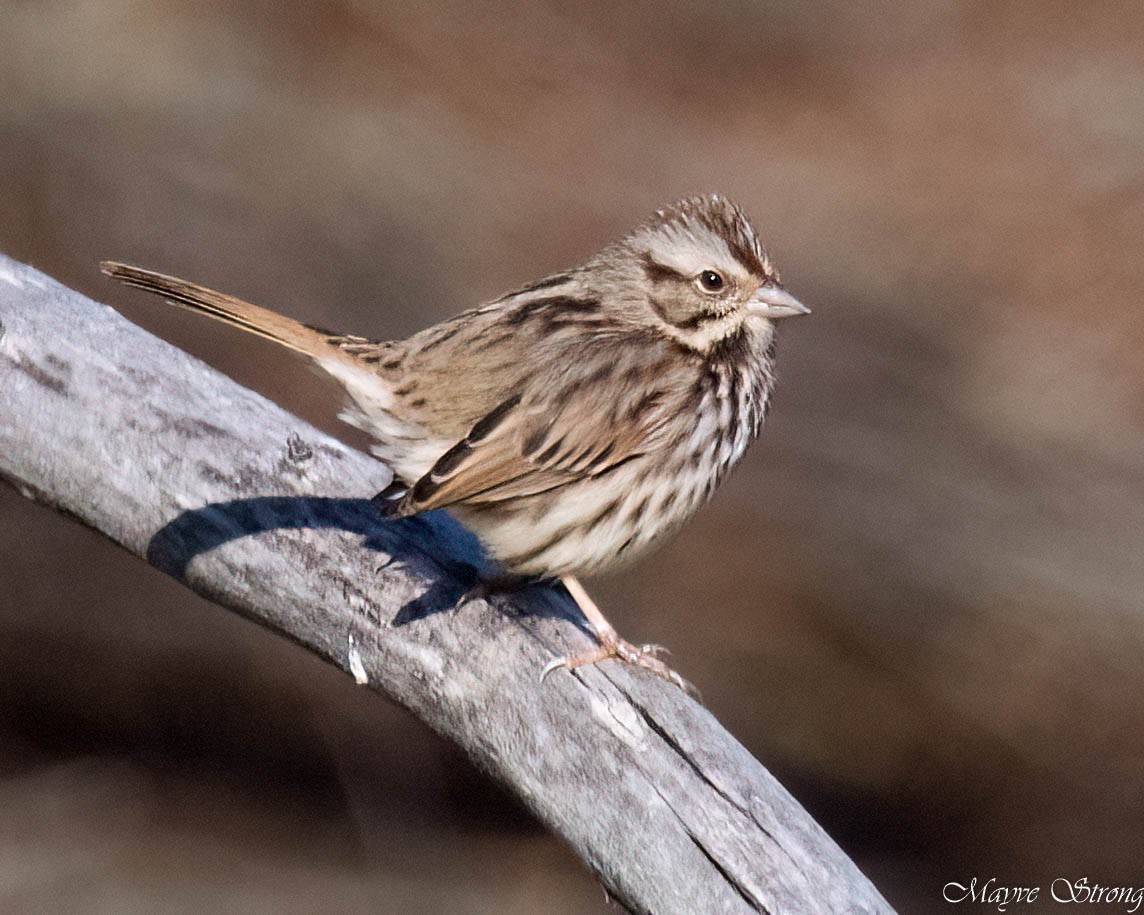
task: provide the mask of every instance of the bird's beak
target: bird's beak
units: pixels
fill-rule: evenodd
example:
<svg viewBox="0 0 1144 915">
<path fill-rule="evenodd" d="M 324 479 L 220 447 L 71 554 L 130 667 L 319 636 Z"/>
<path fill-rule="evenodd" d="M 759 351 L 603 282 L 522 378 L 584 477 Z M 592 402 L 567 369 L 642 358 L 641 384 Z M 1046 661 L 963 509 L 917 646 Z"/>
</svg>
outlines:
<svg viewBox="0 0 1144 915">
<path fill-rule="evenodd" d="M 760 286 L 748 303 L 749 310 L 769 319 L 775 319 L 810 314 L 811 310 L 800 302 L 780 285 L 772 281 Z"/>
</svg>

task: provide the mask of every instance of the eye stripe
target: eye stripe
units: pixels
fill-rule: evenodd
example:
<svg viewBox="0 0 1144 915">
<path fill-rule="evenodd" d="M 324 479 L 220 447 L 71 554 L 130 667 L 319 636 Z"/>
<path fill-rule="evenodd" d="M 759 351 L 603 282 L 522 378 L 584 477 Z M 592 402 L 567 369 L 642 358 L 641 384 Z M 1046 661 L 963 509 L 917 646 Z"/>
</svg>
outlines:
<svg viewBox="0 0 1144 915">
<path fill-rule="evenodd" d="M 650 253 L 644 252 L 641 258 L 644 271 L 650 281 L 655 283 L 688 278 L 685 274 L 670 266 L 657 261 Z"/>
</svg>

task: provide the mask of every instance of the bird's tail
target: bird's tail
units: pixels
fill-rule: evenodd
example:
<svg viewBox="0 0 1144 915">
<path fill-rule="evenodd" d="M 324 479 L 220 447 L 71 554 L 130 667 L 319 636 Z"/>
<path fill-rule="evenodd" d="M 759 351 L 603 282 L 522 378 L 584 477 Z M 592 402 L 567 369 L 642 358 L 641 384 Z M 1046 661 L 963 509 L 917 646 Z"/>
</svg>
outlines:
<svg viewBox="0 0 1144 915">
<path fill-rule="evenodd" d="M 314 360 L 328 370 L 333 370 L 331 363 L 350 364 L 361 351 L 376 348 L 382 344 L 363 338 L 339 334 L 308 325 L 229 295 L 174 277 L 114 261 L 103 261 L 100 266 L 103 273 L 128 285 L 157 294 L 184 308 L 210 317 L 277 343 Z"/>
</svg>

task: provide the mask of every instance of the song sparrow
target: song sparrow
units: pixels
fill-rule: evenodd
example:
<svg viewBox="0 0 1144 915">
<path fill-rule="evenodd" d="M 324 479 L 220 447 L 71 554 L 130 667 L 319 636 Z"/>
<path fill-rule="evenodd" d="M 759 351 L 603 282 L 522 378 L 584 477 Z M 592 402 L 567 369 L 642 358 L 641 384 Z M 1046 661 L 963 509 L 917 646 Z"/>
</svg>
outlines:
<svg viewBox="0 0 1144 915">
<path fill-rule="evenodd" d="M 600 645 L 592 651 L 557 659 L 544 672 L 619 657 L 680 682 L 648 646 L 636 647 L 620 638 L 574 577 L 614 567 L 633 558 L 677 528 L 703 504 L 761 427 L 774 385 L 774 320 L 809 313 L 784 287 L 743 211 L 722 196 L 714 195 L 680 201 L 573 270 L 557 273 L 397 342 L 327 332 L 189 282 L 116 262 L 103 262 L 104 273 L 305 354 L 344 386 L 351 402 L 342 417 L 374 437 L 373 452 L 393 468 L 396 484 L 378 496 L 387 514 L 399 517 L 445 507 L 476 534 L 489 552 L 513 576 L 562 580 L 593 626 Z"/>
</svg>

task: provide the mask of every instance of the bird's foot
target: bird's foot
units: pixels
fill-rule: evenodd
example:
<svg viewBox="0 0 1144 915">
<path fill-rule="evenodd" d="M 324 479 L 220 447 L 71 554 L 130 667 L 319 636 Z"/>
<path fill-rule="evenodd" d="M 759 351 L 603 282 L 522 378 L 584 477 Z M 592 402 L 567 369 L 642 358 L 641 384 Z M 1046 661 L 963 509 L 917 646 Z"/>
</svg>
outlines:
<svg viewBox="0 0 1144 915">
<path fill-rule="evenodd" d="M 576 578 L 572 576 L 562 576 L 560 580 L 586 617 L 598 641 L 597 647 L 579 653 L 558 658 L 546 665 L 541 674 L 541 682 L 553 671 L 563 668 L 570 670 L 583 666 L 596 664 L 604 660 L 615 659 L 644 668 L 684 690 L 689 695 L 700 700 L 699 690 L 660 660 L 656 655 L 669 652 L 661 646 L 653 644 L 637 646 L 619 637 L 615 629 L 607 620 Z"/>
<path fill-rule="evenodd" d="M 551 673 L 559 669 L 570 670 L 589 665 L 593 665 L 605 660 L 613 659 L 644 668 L 679 687 L 690 695 L 697 696 L 697 691 L 694 686 L 660 660 L 657 655 L 669 653 L 663 646 L 653 644 L 635 645 L 619 637 L 611 630 L 598 635 L 599 643 L 596 647 L 574 654 L 558 658 L 548 663 L 543 670 L 540 677 L 541 683 Z"/>
</svg>

